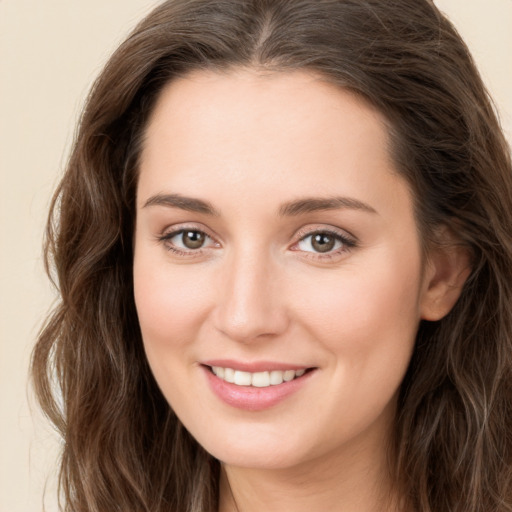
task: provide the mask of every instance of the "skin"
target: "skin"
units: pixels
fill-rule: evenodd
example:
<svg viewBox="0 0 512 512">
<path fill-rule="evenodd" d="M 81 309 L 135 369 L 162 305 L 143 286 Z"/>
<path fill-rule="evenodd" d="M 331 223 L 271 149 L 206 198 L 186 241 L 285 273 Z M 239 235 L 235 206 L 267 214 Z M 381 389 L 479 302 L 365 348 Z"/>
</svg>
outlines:
<svg viewBox="0 0 512 512">
<path fill-rule="evenodd" d="M 223 73 L 200 71 L 171 82 L 162 92 L 148 126 L 140 166 L 137 200 L 134 270 L 135 297 L 147 358 L 163 394 L 196 440 L 222 462 L 220 511 L 335 510 L 351 511 L 398 510 L 398 498 L 389 477 L 387 459 L 398 390 L 410 359 L 420 318 L 435 320 L 447 313 L 458 296 L 467 259 L 457 250 L 434 253 L 424 260 L 408 184 L 398 175 L 389 154 L 386 122 L 378 112 L 362 100 L 305 72 L 266 74 L 241 69 Z M 282 402 L 262 411 L 241 410 L 224 403 L 210 390 L 201 361 L 223 357 L 240 361 L 276 361 L 316 368 L 305 385 Z M 350 198 L 340 206 L 283 215 L 283 204 L 309 198 Z M 309 234 L 327 230 L 348 239 L 327 253 L 318 253 Z M 207 201 L 216 213 L 189 210 L 191 204 L 161 199 L 170 194 Z M 179 229 L 207 233 L 203 247 L 185 248 Z"/>
</svg>

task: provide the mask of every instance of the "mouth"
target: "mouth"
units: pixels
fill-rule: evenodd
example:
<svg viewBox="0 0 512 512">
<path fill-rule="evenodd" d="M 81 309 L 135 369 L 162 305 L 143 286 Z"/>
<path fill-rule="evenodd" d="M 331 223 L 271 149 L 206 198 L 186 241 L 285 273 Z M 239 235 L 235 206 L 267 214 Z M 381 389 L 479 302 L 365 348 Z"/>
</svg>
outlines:
<svg viewBox="0 0 512 512">
<path fill-rule="evenodd" d="M 224 403 L 235 408 L 250 411 L 260 411 L 269 409 L 284 401 L 301 390 L 310 386 L 319 369 L 318 367 L 308 367 L 304 365 L 274 361 L 254 361 L 250 362 L 228 359 L 216 359 L 201 362 L 200 364 L 210 389 Z"/>
<path fill-rule="evenodd" d="M 210 372 L 221 380 L 233 385 L 244 387 L 267 388 L 273 386 L 277 386 L 303 377 L 305 374 L 314 370 L 314 368 L 289 369 L 277 370 L 269 370 L 253 372 L 238 370 L 229 367 L 217 366 L 207 366 Z"/>
</svg>

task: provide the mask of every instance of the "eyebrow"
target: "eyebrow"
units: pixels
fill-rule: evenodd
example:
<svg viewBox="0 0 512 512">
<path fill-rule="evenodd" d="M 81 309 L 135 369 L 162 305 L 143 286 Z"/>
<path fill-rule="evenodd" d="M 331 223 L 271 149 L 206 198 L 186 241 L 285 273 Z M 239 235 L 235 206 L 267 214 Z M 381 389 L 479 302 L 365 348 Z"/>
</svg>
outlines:
<svg viewBox="0 0 512 512">
<path fill-rule="evenodd" d="M 151 197 L 144 203 L 143 208 L 150 206 L 163 206 L 177 208 L 193 212 L 216 216 L 220 216 L 220 213 L 215 209 L 211 203 L 200 199 L 183 196 L 179 194 L 158 194 Z"/>
<path fill-rule="evenodd" d="M 377 211 L 369 205 L 361 201 L 354 198 L 345 197 L 313 198 L 305 198 L 289 202 L 282 205 L 279 210 L 279 214 L 282 216 L 296 216 L 307 213 L 330 210 L 341 209 L 352 209 L 359 210 L 377 215 Z"/>
<path fill-rule="evenodd" d="M 303 198 L 285 203 L 280 207 L 278 212 L 280 216 L 297 216 L 308 213 L 340 209 L 354 209 L 374 214 L 378 213 L 375 209 L 369 205 L 355 198 L 343 197 L 317 198 L 312 197 L 310 198 Z M 188 211 L 214 216 L 220 216 L 220 212 L 214 208 L 210 202 L 196 198 L 188 197 L 177 194 L 158 194 L 151 197 L 144 203 L 143 208 L 151 206 L 162 206 L 182 209 Z"/>
</svg>

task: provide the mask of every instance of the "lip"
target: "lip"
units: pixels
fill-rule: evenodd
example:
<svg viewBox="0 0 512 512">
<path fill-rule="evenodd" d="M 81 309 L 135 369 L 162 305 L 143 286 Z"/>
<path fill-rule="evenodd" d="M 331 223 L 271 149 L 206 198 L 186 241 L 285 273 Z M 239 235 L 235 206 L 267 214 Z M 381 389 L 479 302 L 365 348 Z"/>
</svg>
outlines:
<svg viewBox="0 0 512 512">
<path fill-rule="evenodd" d="M 268 370 L 305 369 L 309 367 L 284 365 L 272 367 L 268 365 L 263 367 L 260 363 L 243 364 L 239 363 L 228 365 L 226 361 L 216 360 L 215 363 L 223 363 L 221 364 L 211 364 L 203 363 L 201 367 L 211 390 L 218 398 L 228 405 L 235 408 L 247 411 L 262 411 L 273 407 L 297 392 L 310 381 L 311 377 L 316 373 L 316 369 L 311 369 L 302 376 L 281 384 L 260 388 L 249 386 L 239 386 L 225 381 L 219 378 L 211 371 L 210 366 L 220 366 L 245 371 L 255 372 Z M 246 368 L 256 368 L 250 370 Z"/>
</svg>

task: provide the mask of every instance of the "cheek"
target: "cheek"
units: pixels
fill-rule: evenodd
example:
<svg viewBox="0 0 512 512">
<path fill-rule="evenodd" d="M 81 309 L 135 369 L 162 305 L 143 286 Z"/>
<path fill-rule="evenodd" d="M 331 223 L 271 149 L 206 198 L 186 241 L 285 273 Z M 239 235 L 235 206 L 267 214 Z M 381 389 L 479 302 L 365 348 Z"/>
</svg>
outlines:
<svg viewBox="0 0 512 512">
<path fill-rule="evenodd" d="M 391 387 L 401 380 L 410 359 L 419 322 L 420 260 L 416 255 L 407 260 L 394 254 L 379 253 L 377 257 L 352 265 L 348 265 L 336 274 L 331 273 L 315 281 L 314 287 L 303 278 L 297 289 L 308 290 L 308 294 L 302 294 L 298 314 L 309 331 L 311 337 L 319 341 L 338 361 L 338 371 L 348 373 L 364 382 L 388 381 Z"/>
<path fill-rule="evenodd" d="M 204 285 L 206 277 L 196 270 L 186 266 L 173 267 L 164 261 L 159 261 L 142 250 L 136 255 L 134 263 L 134 287 L 135 301 L 140 325 L 145 345 L 171 350 L 175 347 L 187 343 L 201 324 L 202 318 L 206 311 L 205 304 L 209 299 L 207 290 Z"/>
<path fill-rule="evenodd" d="M 316 280 L 313 286 L 304 280 L 297 283 L 300 291 L 299 309 L 303 318 L 309 318 L 311 324 L 323 329 L 328 336 L 350 330 L 354 335 L 367 336 L 370 330 L 388 327 L 397 329 L 410 327 L 411 323 L 416 324 L 419 318 L 418 309 L 418 272 L 403 267 L 395 269 L 389 267 L 382 271 L 373 271 L 367 267 L 358 271 L 343 272 L 336 276 L 329 275 L 325 280 Z"/>
<path fill-rule="evenodd" d="M 163 394 L 169 403 L 178 410 L 185 411 L 200 398 L 187 384 L 190 380 L 190 372 L 194 371 L 196 358 L 190 345 L 190 341 L 198 338 L 198 332 L 203 323 L 205 307 L 204 302 L 208 295 L 201 284 L 204 276 L 199 276 L 196 269 L 193 273 L 185 266 L 171 267 L 166 259 L 166 254 L 158 256 L 143 248 L 136 252 L 134 263 L 134 296 L 146 355 L 153 374 Z"/>
<path fill-rule="evenodd" d="M 389 261 L 383 265 L 370 266 L 369 262 L 360 268 L 348 268 L 338 275 L 316 281 L 314 288 L 303 280 L 301 288 L 311 290 L 303 298 L 300 307 L 303 325 L 308 331 L 308 336 L 330 355 L 326 372 L 329 376 L 329 391 L 317 409 L 308 403 L 309 412 L 318 418 L 328 415 L 328 423 L 333 425 L 332 439 L 336 439 L 340 428 L 348 438 L 373 423 L 380 414 L 391 406 L 407 369 L 413 349 L 419 320 L 418 303 L 420 265 L 414 260 L 410 263 Z M 324 406 L 327 399 L 329 406 Z"/>
</svg>

